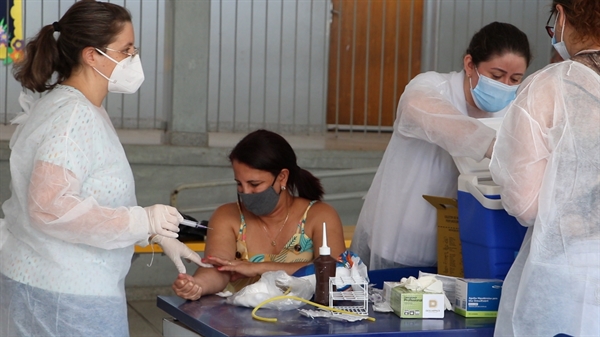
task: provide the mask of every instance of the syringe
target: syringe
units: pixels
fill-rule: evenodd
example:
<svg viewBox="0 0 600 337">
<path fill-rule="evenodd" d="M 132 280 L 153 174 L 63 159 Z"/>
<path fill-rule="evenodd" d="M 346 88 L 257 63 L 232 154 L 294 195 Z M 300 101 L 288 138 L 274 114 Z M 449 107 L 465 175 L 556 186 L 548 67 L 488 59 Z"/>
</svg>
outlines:
<svg viewBox="0 0 600 337">
<path fill-rule="evenodd" d="M 191 227 L 196 228 L 198 228 L 213 229 L 208 227 L 208 221 L 204 220 L 198 222 L 190 220 L 184 219 L 184 220 L 180 222 L 180 224 Z"/>
</svg>

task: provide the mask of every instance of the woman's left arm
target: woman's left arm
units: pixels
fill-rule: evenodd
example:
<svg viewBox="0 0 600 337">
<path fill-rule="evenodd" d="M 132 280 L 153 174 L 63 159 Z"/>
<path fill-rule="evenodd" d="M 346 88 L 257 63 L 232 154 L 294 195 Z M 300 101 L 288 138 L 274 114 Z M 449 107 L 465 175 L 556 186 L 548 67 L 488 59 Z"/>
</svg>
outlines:
<svg viewBox="0 0 600 337">
<path fill-rule="evenodd" d="M 207 257 L 205 261 L 214 265 L 218 271 L 225 271 L 232 272 L 231 281 L 234 281 L 238 279 L 259 276 L 266 272 L 283 270 L 289 275 L 291 275 L 301 268 L 311 263 L 312 262 L 254 262 L 235 260 L 229 261 L 216 257 Z"/>
<path fill-rule="evenodd" d="M 330 248 L 332 257 L 336 258 L 346 250 L 342 223 L 336 210 L 327 203 L 321 202 L 314 204 L 310 211 L 309 211 L 305 228 L 307 233 L 312 239 L 314 247 L 314 258 L 319 257 L 319 247 L 321 247 L 323 243 L 323 223 L 326 223 L 327 235 L 327 244 Z"/>
</svg>

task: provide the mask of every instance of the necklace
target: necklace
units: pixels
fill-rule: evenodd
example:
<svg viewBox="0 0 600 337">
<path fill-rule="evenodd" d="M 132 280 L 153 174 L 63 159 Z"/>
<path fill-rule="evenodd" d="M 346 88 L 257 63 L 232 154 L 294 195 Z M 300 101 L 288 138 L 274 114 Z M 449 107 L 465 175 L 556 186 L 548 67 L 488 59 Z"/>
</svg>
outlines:
<svg viewBox="0 0 600 337">
<path fill-rule="evenodd" d="M 289 208 L 288 211 L 283 223 L 282 224 L 277 234 L 274 239 L 272 239 L 267 230 L 265 222 L 260 218 L 259 218 L 263 225 L 262 227 L 265 232 L 270 240 L 271 240 L 271 244 L 274 248 L 276 245 L 276 241 L 279 236 L 289 217 Z"/>
</svg>

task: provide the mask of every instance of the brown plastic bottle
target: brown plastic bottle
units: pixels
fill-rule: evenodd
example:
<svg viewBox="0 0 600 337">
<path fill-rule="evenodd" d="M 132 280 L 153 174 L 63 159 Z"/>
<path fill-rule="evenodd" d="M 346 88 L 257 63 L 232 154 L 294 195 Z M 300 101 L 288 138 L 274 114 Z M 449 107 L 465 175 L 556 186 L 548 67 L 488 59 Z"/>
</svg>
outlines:
<svg viewBox="0 0 600 337">
<path fill-rule="evenodd" d="M 335 277 L 336 273 L 336 268 L 337 260 L 330 256 L 331 252 L 327 244 L 326 223 L 323 223 L 323 243 L 319 250 L 319 255 L 313 262 L 315 271 L 316 283 L 314 299 L 314 302 L 322 305 L 329 306 L 329 283 L 330 277 Z"/>
</svg>

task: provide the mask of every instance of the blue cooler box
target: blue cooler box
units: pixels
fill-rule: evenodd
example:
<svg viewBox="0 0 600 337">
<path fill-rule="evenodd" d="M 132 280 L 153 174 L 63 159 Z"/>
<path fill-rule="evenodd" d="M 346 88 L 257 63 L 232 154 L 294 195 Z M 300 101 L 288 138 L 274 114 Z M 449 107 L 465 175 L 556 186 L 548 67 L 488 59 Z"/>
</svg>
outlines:
<svg viewBox="0 0 600 337">
<path fill-rule="evenodd" d="M 518 221 L 504 210 L 500 197 L 500 187 L 493 182 L 489 169 L 490 160 L 486 158 L 479 162 L 467 157 L 453 157 L 460 174 L 458 181 L 458 210 L 459 232 L 462 248 L 464 278 L 504 279 L 516 257 L 522 243 L 526 230 Z M 489 127 L 498 130 L 502 122 L 502 118 L 481 118 L 480 121 Z"/>
<path fill-rule="evenodd" d="M 465 278 L 504 279 L 516 257 L 522 243 L 526 230 L 516 219 L 505 211 L 500 200 L 500 187 L 494 184 L 492 180 L 482 180 L 474 175 L 460 175 L 458 185 L 458 208 L 459 228 L 462 250 L 464 272 Z"/>
</svg>

